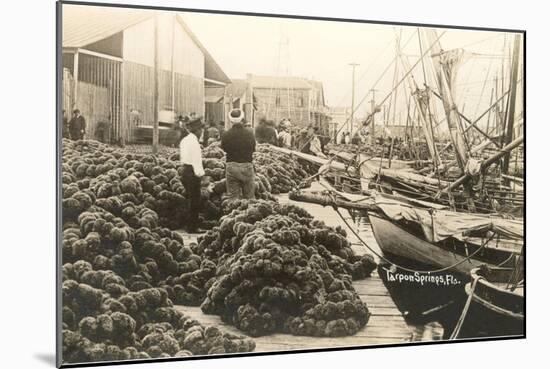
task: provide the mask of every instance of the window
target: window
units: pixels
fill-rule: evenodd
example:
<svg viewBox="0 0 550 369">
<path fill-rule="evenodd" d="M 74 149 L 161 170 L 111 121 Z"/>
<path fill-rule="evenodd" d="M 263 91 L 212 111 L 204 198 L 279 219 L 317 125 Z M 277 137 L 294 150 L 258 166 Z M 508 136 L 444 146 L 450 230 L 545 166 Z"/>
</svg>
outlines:
<svg viewBox="0 0 550 369">
<path fill-rule="evenodd" d="M 275 104 L 277 107 L 281 106 L 281 102 L 280 97 L 281 96 L 277 95 L 275 100 Z"/>
<path fill-rule="evenodd" d="M 304 99 L 303 97 L 299 97 L 298 100 L 298 107 L 303 107 L 304 105 Z"/>
</svg>

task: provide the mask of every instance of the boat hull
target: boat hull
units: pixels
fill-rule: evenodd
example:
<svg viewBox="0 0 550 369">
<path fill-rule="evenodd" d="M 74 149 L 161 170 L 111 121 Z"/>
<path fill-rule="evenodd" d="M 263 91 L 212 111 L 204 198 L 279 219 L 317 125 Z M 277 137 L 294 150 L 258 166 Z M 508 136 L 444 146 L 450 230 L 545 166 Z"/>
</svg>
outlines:
<svg viewBox="0 0 550 369">
<path fill-rule="evenodd" d="M 467 295 L 473 294 L 472 299 L 472 304 L 469 309 L 465 327 L 465 332 L 461 332 L 460 338 L 470 337 L 472 331 L 482 335 L 495 336 L 524 335 L 524 298 L 522 294 L 512 292 L 498 286 L 493 282 L 506 283 L 510 278 L 510 268 L 484 268 L 473 269 L 471 273 L 473 281 L 465 285 L 465 291 Z M 474 279 L 477 279 L 474 291 L 472 289 Z"/>
<path fill-rule="evenodd" d="M 437 268 L 444 268 L 454 266 L 448 271 L 459 273 L 465 276 L 469 276 L 470 272 L 473 268 L 479 267 L 487 262 L 471 258 L 458 265 L 452 266 L 464 258 L 463 256 L 444 249 L 438 246 L 428 242 L 410 233 L 396 225 L 390 221 L 372 213 L 369 213 L 369 218 L 375 238 L 380 248 L 385 255 L 393 255 L 415 261 Z"/>
</svg>

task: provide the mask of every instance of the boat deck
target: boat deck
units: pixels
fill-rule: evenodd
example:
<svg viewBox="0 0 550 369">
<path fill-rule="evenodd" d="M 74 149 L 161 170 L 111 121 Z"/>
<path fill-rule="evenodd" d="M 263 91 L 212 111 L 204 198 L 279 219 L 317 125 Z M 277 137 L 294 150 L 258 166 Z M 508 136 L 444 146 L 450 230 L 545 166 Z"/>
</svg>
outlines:
<svg viewBox="0 0 550 369">
<path fill-rule="evenodd" d="M 296 336 L 285 334 L 276 334 L 255 338 L 256 346 L 256 352 L 297 350 L 332 347 L 381 345 L 408 342 L 413 340 L 413 329 L 407 325 L 401 313 L 397 308 L 384 284 L 374 271 L 370 278 L 353 282 L 353 286 L 361 298 L 367 305 L 371 314 L 368 324 L 354 336 L 333 338 Z M 213 325 L 221 327 L 227 331 L 242 335 L 243 333 L 234 327 L 222 322 L 218 316 L 204 314 L 199 307 L 176 306 L 176 308 L 195 319 L 204 325 Z M 343 222 L 332 208 L 313 204 L 296 203 L 315 215 L 315 218 L 323 221 L 328 225 L 333 226 L 340 225 L 345 228 Z M 352 247 L 357 254 L 362 254 L 366 252 L 366 248 L 358 244 L 358 240 L 352 237 L 348 237 L 352 243 Z M 196 241 L 196 235 L 182 234 L 187 241 L 192 242 Z M 282 202 L 292 202 L 286 197 L 282 196 L 278 199 Z"/>
</svg>

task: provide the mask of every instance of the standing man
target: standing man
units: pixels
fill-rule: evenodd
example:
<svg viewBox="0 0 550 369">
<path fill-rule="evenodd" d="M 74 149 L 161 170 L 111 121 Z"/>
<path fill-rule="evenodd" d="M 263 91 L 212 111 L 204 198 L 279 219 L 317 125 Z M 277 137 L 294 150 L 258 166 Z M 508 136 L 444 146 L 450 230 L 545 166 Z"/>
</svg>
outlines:
<svg viewBox="0 0 550 369">
<path fill-rule="evenodd" d="M 191 233 L 195 233 L 199 232 L 199 217 L 201 194 L 201 179 L 205 174 L 202 162 L 202 153 L 198 138 L 202 135 L 203 127 L 200 118 L 189 121 L 187 125 L 188 134 L 180 141 L 180 161 L 183 166 L 182 182 L 190 199 L 190 206 L 186 232 Z"/>
<path fill-rule="evenodd" d="M 221 140 L 221 147 L 226 153 L 226 179 L 227 193 L 231 199 L 243 198 L 248 199 L 255 199 L 255 173 L 252 161 L 256 143 L 254 134 L 250 128 L 246 128 L 243 124 L 244 115 L 241 109 L 232 109 L 229 114 L 229 119 L 232 125 L 230 129 L 223 133 Z"/>
<path fill-rule="evenodd" d="M 255 130 L 255 136 L 257 143 L 261 144 L 264 143 L 268 143 L 273 145 L 277 145 L 277 134 L 275 128 L 272 126 L 270 121 L 268 121 L 264 118 L 262 118 L 259 123 Z"/>
<path fill-rule="evenodd" d="M 311 141 L 309 136 L 308 135 L 308 128 L 304 128 L 300 130 L 300 133 L 297 144 L 297 148 L 300 152 L 308 154 L 313 154 L 310 149 Z"/>
<path fill-rule="evenodd" d="M 292 136 L 290 132 L 290 123 L 286 122 L 281 125 L 281 129 L 278 136 L 279 146 L 284 147 L 282 148 L 292 149 Z"/>
<path fill-rule="evenodd" d="M 69 121 L 67 117 L 66 112 L 64 109 L 62 112 L 62 137 L 65 138 L 69 139 L 70 138 Z"/>
<path fill-rule="evenodd" d="M 209 122 L 209 127 L 207 130 L 207 145 L 209 145 L 214 142 L 219 141 L 220 137 L 220 133 L 214 121 Z"/>
<path fill-rule="evenodd" d="M 223 120 L 219 122 L 218 125 L 219 136 L 222 137 L 222 136 L 225 131 L 225 123 Z"/>
<path fill-rule="evenodd" d="M 323 152 L 321 143 L 319 138 L 316 132 L 317 132 L 318 128 L 317 127 L 309 126 L 308 129 L 307 134 L 307 138 L 309 142 L 309 153 L 316 156 L 324 158 L 326 158 L 326 157 Z"/>
<path fill-rule="evenodd" d="M 81 114 L 79 109 L 75 109 L 73 112 L 73 116 L 69 123 L 70 136 L 72 140 L 80 140 L 84 138 L 86 127 L 86 123 L 84 118 Z"/>
</svg>

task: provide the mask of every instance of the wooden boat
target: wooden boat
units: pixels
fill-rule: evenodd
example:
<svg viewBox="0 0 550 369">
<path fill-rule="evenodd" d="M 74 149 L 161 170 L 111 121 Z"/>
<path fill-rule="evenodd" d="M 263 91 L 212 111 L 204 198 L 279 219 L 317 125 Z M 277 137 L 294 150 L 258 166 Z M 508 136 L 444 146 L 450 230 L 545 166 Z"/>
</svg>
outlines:
<svg viewBox="0 0 550 369">
<path fill-rule="evenodd" d="M 473 268 L 488 265 L 493 267 L 511 260 L 511 251 L 505 247 L 501 248 L 485 246 L 485 250 L 477 251 L 482 245 L 478 242 L 467 241 L 461 242 L 453 239 L 435 243 L 426 241 L 418 232 L 411 231 L 378 213 L 369 212 L 369 217 L 375 239 L 383 253 L 390 259 L 394 256 L 418 262 L 430 266 L 434 269 L 449 268 L 449 271 L 460 273 L 467 276 Z M 476 253 L 471 257 L 467 256 Z M 462 263 L 458 262 L 464 259 Z"/>
<path fill-rule="evenodd" d="M 523 263 L 521 259 L 517 263 L 518 268 L 492 267 L 485 265 L 471 270 L 471 282 L 465 286 L 466 295 L 471 296 L 472 303 L 467 312 L 466 322 L 460 337 L 468 336 L 468 331 L 479 332 L 489 335 L 524 335 L 524 316 L 525 312 L 523 278 L 523 270 L 519 268 Z"/>
</svg>

